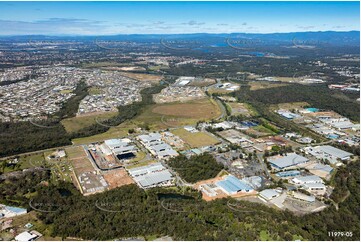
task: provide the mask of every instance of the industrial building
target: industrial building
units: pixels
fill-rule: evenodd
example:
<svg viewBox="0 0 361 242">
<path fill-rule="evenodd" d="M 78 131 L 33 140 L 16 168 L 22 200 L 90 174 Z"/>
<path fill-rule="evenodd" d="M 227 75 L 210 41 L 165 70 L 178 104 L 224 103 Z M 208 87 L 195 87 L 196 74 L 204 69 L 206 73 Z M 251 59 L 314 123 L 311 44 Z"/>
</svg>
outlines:
<svg viewBox="0 0 361 242">
<path fill-rule="evenodd" d="M 280 170 L 283 169 L 295 166 L 301 164 L 307 163 L 309 160 L 309 159 L 299 155 L 295 153 L 290 153 L 280 157 L 274 158 L 270 158 L 270 160 L 269 161 L 273 168 Z"/>
<path fill-rule="evenodd" d="M 303 185 L 303 188 L 308 191 L 312 193 L 317 193 L 319 195 L 323 195 L 326 191 L 326 186 L 322 183 L 307 183 Z"/>
<path fill-rule="evenodd" d="M 27 213 L 27 209 L 16 207 L 8 206 L 1 204 L 0 205 L 0 218 L 4 218 L 2 217 L 8 218 L 17 216 L 22 215 Z"/>
<path fill-rule="evenodd" d="M 259 196 L 267 201 L 268 201 L 279 196 L 281 194 L 274 189 L 266 189 L 262 191 L 259 194 Z"/>
<path fill-rule="evenodd" d="M 283 178 L 292 177 L 298 176 L 300 175 L 300 171 L 294 170 L 290 170 L 288 171 L 280 172 L 276 173 L 276 176 Z"/>
<path fill-rule="evenodd" d="M 319 177 L 315 175 L 308 175 L 310 176 L 306 176 L 296 177 L 291 180 L 296 184 L 299 184 L 304 185 L 302 184 L 319 183 L 323 183 L 323 180 Z"/>
<path fill-rule="evenodd" d="M 153 143 L 161 142 L 161 134 L 157 133 L 149 133 L 151 134 L 143 135 L 139 135 L 138 138 L 140 141 L 144 146 L 148 146 Z"/>
<path fill-rule="evenodd" d="M 222 191 L 228 195 L 233 195 L 238 193 L 239 192 L 250 192 L 254 190 L 253 188 L 246 183 L 240 180 L 232 175 L 228 175 L 224 180 L 216 182 L 216 184 Z"/>
<path fill-rule="evenodd" d="M 128 171 L 130 175 L 137 184 L 142 188 L 149 188 L 159 186 L 168 186 L 173 184 L 173 176 L 169 171 L 168 169 L 164 167 L 161 163 L 155 163 L 150 165 L 129 169 Z"/>
<path fill-rule="evenodd" d="M 314 196 L 310 196 L 299 192 L 293 192 L 292 195 L 292 197 L 298 200 L 305 201 L 311 203 L 315 202 L 316 200 Z"/>
<path fill-rule="evenodd" d="M 38 232 L 34 230 L 32 231 L 26 231 L 21 233 L 16 236 L 15 237 L 15 241 L 33 241 L 37 239 L 43 235 Z"/>
<path fill-rule="evenodd" d="M 348 160 L 349 160 L 352 153 L 347 152 L 329 145 L 323 145 L 325 146 L 307 147 L 303 150 L 307 153 L 305 154 L 310 154 L 314 156 L 319 159 L 325 159 L 329 161 L 332 165 L 333 164 L 337 165 L 341 163 L 337 160 L 339 159 L 343 161 Z"/>
<path fill-rule="evenodd" d="M 105 139 L 104 144 L 100 145 L 100 148 L 102 152 L 106 155 L 114 154 L 116 156 L 120 159 L 128 158 L 136 156 L 133 153 L 137 152 L 137 148 L 134 144 L 133 146 L 131 140 L 127 138 L 122 138 L 124 139 L 112 139 L 106 140 Z"/>
<path fill-rule="evenodd" d="M 171 147 L 171 146 L 162 141 L 162 137 L 161 134 L 157 133 L 151 133 L 147 135 L 142 135 L 138 136 L 138 138 L 143 145 L 150 151 L 150 153 L 159 159 L 166 159 L 180 155 Z"/>
</svg>

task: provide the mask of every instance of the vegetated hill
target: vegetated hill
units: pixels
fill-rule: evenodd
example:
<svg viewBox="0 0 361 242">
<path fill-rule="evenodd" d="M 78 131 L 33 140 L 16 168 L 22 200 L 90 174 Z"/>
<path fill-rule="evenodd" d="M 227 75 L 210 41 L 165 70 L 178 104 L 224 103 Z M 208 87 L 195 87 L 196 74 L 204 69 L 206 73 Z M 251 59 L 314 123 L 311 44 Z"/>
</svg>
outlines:
<svg viewBox="0 0 361 242">
<path fill-rule="evenodd" d="M 33 41 L 75 41 L 93 42 L 98 39 L 100 41 L 124 41 L 124 40 L 142 43 L 160 43 L 160 39 L 172 41 L 182 40 L 191 42 L 198 41 L 202 43 L 221 43 L 226 44 L 225 39 L 243 39 L 255 42 L 252 44 L 267 45 L 275 45 L 279 44 L 286 45 L 316 45 L 339 46 L 359 46 L 360 40 L 360 31 L 323 31 L 313 32 L 308 32 L 275 33 L 258 34 L 256 33 L 238 33 L 224 34 L 197 33 L 189 34 L 140 34 L 101 36 L 57 36 L 35 35 L 13 36 L 5 36 L 1 37 L 0 42 L 11 40 L 15 42 L 29 41 L 30 38 Z"/>
<path fill-rule="evenodd" d="M 214 157 L 210 154 L 205 153 L 205 154 L 190 157 L 189 159 L 184 156 L 179 156 L 171 159 L 168 163 L 181 177 L 188 182 L 193 183 L 203 180 L 214 178 L 224 167 L 216 161 Z"/>
</svg>

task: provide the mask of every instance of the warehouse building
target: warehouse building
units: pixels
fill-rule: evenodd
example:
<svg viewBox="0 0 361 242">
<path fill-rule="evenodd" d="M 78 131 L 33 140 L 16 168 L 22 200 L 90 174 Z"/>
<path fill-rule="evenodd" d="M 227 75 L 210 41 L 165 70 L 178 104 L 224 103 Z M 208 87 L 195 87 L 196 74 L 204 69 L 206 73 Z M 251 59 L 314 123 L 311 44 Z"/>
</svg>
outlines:
<svg viewBox="0 0 361 242">
<path fill-rule="evenodd" d="M 292 195 L 292 197 L 298 200 L 299 200 L 311 203 L 315 202 L 316 200 L 314 196 L 310 196 L 299 192 L 293 192 Z"/>
<path fill-rule="evenodd" d="M 278 192 L 274 189 L 266 189 L 262 191 L 259 194 L 259 196 L 267 201 L 268 201 L 281 195 L 280 194 L 279 192 Z"/>
<path fill-rule="evenodd" d="M 142 135 L 138 136 L 138 138 L 143 145 L 149 150 L 151 154 L 160 159 L 166 159 L 180 155 L 171 147 L 171 146 L 162 141 L 162 137 L 161 134 L 157 133 L 151 133 L 147 135 Z"/>
<path fill-rule="evenodd" d="M 310 160 L 309 159 L 299 155 L 295 153 L 290 153 L 280 157 L 274 158 L 270 158 L 270 160 L 269 161 L 272 167 L 279 170 L 292 167 L 297 165 L 306 163 Z"/>
<path fill-rule="evenodd" d="M 319 177 L 315 175 L 308 175 L 310 176 L 306 176 L 296 177 L 291 180 L 296 184 L 301 184 L 299 185 L 314 183 L 324 183 L 322 179 Z"/>
<path fill-rule="evenodd" d="M 299 176 L 301 174 L 300 171 L 294 170 L 290 170 L 288 171 L 280 172 L 276 173 L 276 176 L 283 178 L 292 177 Z"/>
<path fill-rule="evenodd" d="M 0 218 L 4 217 L 7 218 L 13 217 L 25 214 L 27 213 L 27 209 L 23 208 L 8 206 L 1 204 L 0 205 Z"/>
<path fill-rule="evenodd" d="M 159 186 L 168 186 L 173 184 L 173 176 L 166 167 L 165 167 L 160 163 L 155 163 L 150 165 L 129 169 L 128 171 L 130 175 L 133 179 L 140 187 L 145 189 L 148 188 Z"/>
<path fill-rule="evenodd" d="M 140 141 L 144 146 L 148 146 L 152 144 L 152 143 L 156 143 L 161 142 L 161 134 L 157 133 L 149 133 L 151 134 L 143 135 L 138 136 L 138 138 Z"/>
<path fill-rule="evenodd" d="M 335 164 L 336 165 L 341 163 L 337 160 L 339 159 L 343 161 L 348 160 L 349 160 L 352 153 L 347 152 L 329 145 L 323 145 L 325 146 L 307 147 L 303 150 L 307 153 L 305 154 L 310 154 L 314 156 L 319 159 L 324 159 L 328 160 L 331 164 Z"/>
<path fill-rule="evenodd" d="M 216 184 L 222 191 L 228 195 L 233 195 L 238 193 L 239 192 L 249 192 L 253 191 L 253 188 L 246 183 L 231 175 L 228 175 L 224 180 L 216 182 Z"/>
<path fill-rule="evenodd" d="M 105 140 L 103 144 L 99 147 L 104 154 L 109 155 L 109 152 L 113 153 L 119 159 L 131 158 L 135 156 L 134 153 L 137 152 L 137 148 L 134 144 L 133 146 L 131 140 L 127 138 L 122 138 L 124 139 L 113 139 Z"/>
<path fill-rule="evenodd" d="M 308 191 L 312 193 L 314 193 L 318 195 L 323 195 L 326 191 L 326 186 L 322 183 L 307 183 L 303 185 L 303 188 Z"/>
</svg>

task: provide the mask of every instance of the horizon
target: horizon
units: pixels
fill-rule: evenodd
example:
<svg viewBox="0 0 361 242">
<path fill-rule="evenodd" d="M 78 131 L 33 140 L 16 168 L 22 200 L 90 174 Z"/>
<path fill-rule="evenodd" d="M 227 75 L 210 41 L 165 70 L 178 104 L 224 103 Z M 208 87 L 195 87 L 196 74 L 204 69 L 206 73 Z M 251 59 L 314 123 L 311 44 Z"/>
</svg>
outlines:
<svg viewBox="0 0 361 242">
<path fill-rule="evenodd" d="M 312 32 L 325 32 L 330 31 L 341 32 L 360 31 L 360 16 L 359 11 L 360 3 L 356 1 L 348 2 L 10 2 L 0 2 L 1 13 L 0 22 L 0 36 L 44 35 L 49 36 L 107 36 L 114 35 L 151 34 L 230 34 L 234 33 L 261 34 Z"/>
<path fill-rule="evenodd" d="M 104 37 L 119 36 L 144 35 L 148 36 L 155 35 L 164 35 L 162 36 L 169 35 L 198 35 L 202 34 L 207 35 L 232 35 L 237 34 L 258 35 L 265 35 L 282 34 L 286 34 L 307 33 L 325 33 L 329 32 L 340 33 L 361 32 L 359 30 L 339 31 L 335 30 L 328 30 L 324 31 L 305 31 L 289 32 L 285 32 L 263 33 L 247 33 L 243 32 L 221 33 L 209 33 L 205 32 L 193 33 L 177 33 L 173 34 L 159 33 L 161 34 L 155 33 L 146 33 L 148 34 L 141 33 L 125 34 L 121 33 L 98 35 L 93 35 L 61 34 L 31 34 L 9 35 L 1 35 L 0 33 L 0 37 L 13 37 L 32 36 L 38 36 L 59 37 L 91 37 L 100 36 Z"/>
</svg>

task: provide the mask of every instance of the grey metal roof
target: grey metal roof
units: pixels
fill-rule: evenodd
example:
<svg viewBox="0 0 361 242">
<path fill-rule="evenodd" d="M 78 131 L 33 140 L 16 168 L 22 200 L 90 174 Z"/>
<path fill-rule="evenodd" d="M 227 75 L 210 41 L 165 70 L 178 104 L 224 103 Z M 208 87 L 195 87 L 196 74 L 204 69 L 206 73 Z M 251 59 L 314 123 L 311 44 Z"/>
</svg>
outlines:
<svg viewBox="0 0 361 242">
<path fill-rule="evenodd" d="M 161 135 L 158 133 L 151 133 L 147 135 L 142 135 L 138 136 L 140 140 L 141 139 L 144 143 L 152 142 L 151 141 L 155 140 L 159 140 L 161 139 Z"/>
<path fill-rule="evenodd" d="M 287 155 L 277 159 L 271 160 L 269 162 L 282 169 L 287 167 L 292 166 L 303 163 L 307 162 L 309 159 L 299 155 L 295 153 L 289 153 Z"/>
<path fill-rule="evenodd" d="M 120 154 L 120 153 L 132 151 L 136 150 L 135 147 L 136 146 L 131 145 L 130 146 L 120 147 L 114 148 L 113 152 L 116 154 Z"/>
<path fill-rule="evenodd" d="M 156 163 L 145 166 L 138 167 L 130 169 L 128 171 L 131 176 L 136 176 L 141 174 L 148 173 L 165 169 L 165 168 L 160 162 Z"/>
<path fill-rule="evenodd" d="M 156 152 L 158 152 L 166 150 L 172 149 L 171 146 L 165 143 L 160 143 L 162 144 L 153 145 L 155 146 L 150 146 L 150 148 Z"/>
<path fill-rule="evenodd" d="M 136 181 L 143 187 L 147 187 L 151 186 L 164 182 L 168 181 L 172 179 L 172 175 L 168 170 L 164 170 L 164 171 L 152 173 L 142 176 L 135 178 Z"/>
<path fill-rule="evenodd" d="M 345 158 L 352 155 L 352 153 L 347 152 L 337 148 L 333 147 L 329 145 L 324 145 L 326 146 L 319 146 L 319 150 L 321 150 L 321 151 L 336 157 L 339 158 Z"/>
<path fill-rule="evenodd" d="M 312 168 L 314 169 L 324 171 L 329 173 L 332 172 L 333 168 L 331 166 L 327 165 L 324 165 L 319 163 L 317 164 Z"/>
<path fill-rule="evenodd" d="M 314 175 L 311 175 L 307 176 L 303 176 L 295 178 L 293 179 L 296 179 L 302 182 L 308 183 L 317 182 L 323 182 L 323 180 L 318 176 Z"/>
<path fill-rule="evenodd" d="M 324 189 L 327 187 L 322 183 L 308 183 L 303 185 L 306 189 L 311 188 L 320 188 Z"/>
<path fill-rule="evenodd" d="M 279 195 L 280 194 L 273 189 L 267 189 L 262 191 L 261 190 L 260 195 L 263 197 L 267 199 L 270 199 L 274 197 Z"/>
</svg>

